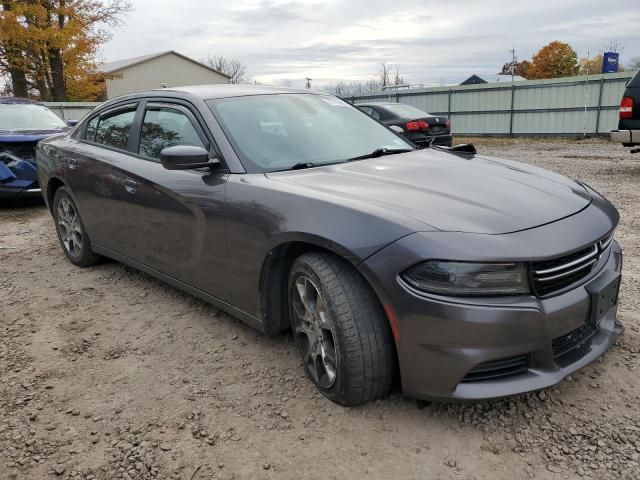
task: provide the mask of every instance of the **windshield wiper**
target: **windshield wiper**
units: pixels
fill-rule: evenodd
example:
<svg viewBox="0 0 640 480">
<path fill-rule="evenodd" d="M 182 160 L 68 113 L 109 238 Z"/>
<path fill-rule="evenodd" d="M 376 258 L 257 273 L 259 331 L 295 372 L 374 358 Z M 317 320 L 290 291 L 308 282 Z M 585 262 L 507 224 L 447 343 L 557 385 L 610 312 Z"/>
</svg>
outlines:
<svg viewBox="0 0 640 480">
<path fill-rule="evenodd" d="M 309 168 L 316 166 L 316 164 L 311 162 L 299 162 L 288 168 L 288 170 L 299 170 Z"/>
<path fill-rule="evenodd" d="M 282 169 L 274 170 L 270 171 L 270 173 L 274 173 L 293 170 L 300 170 L 314 167 L 326 165 L 331 164 L 329 163 L 322 163 L 304 162 L 294 163 L 291 167 L 284 168 Z"/>
<path fill-rule="evenodd" d="M 355 161 L 359 160 L 372 158 L 376 158 L 380 157 L 384 155 L 388 155 L 411 152 L 415 150 L 413 149 L 400 148 L 396 149 L 389 149 L 382 147 L 384 148 L 377 148 L 372 152 L 368 154 L 363 155 L 354 157 L 347 160 L 348 161 Z"/>
</svg>

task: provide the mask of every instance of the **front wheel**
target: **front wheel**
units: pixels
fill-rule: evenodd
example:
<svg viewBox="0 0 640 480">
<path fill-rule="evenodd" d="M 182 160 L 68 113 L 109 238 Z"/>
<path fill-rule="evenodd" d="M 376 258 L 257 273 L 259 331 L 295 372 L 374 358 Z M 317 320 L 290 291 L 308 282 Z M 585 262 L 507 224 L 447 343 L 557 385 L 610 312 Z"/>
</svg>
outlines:
<svg viewBox="0 0 640 480">
<path fill-rule="evenodd" d="M 353 406 L 384 396 L 389 390 L 394 372 L 395 350 L 389 325 L 377 298 L 362 276 L 348 263 L 334 255 L 323 253 L 307 253 L 295 260 L 289 275 L 289 309 L 293 330 L 307 376 L 326 397 L 340 404 Z"/>
</svg>

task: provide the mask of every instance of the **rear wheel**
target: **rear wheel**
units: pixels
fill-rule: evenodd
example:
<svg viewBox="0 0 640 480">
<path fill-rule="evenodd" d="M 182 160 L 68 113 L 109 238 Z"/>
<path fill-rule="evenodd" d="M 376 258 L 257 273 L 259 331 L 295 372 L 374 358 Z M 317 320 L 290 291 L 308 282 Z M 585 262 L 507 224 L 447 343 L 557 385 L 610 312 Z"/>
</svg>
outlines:
<svg viewBox="0 0 640 480">
<path fill-rule="evenodd" d="M 61 187 L 55 192 L 53 203 L 53 214 L 56 225 L 56 229 L 60 243 L 67 258 L 73 263 L 78 266 L 85 267 L 96 263 L 100 258 L 92 252 L 89 239 L 75 204 L 65 187 Z"/>
<path fill-rule="evenodd" d="M 394 369 L 395 350 L 389 326 L 377 298 L 363 278 L 350 264 L 335 256 L 323 253 L 307 253 L 295 260 L 289 275 L 289 308 L 293 330 L 307 376 L 327 398 L 344 405 L 357 405 L 385 395 L 390 387 Z"/>
</svg>

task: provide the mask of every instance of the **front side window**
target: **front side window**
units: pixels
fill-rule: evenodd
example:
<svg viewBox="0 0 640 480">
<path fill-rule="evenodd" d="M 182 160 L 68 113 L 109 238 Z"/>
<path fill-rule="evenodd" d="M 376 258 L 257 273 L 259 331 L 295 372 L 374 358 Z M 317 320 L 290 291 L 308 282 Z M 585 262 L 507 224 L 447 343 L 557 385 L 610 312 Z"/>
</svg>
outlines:
<svg viewBox="0 0 640 480">
<path fill-rule="evenodd" d="M 139 154 L 155 159 L 159 159 L 161 151 L 165 148 L 178 145 L 183 145 L 198 146 L 206 148 L 192 123 L 187 115 L 181 111 L 170 107 L 151 107 L 146 110 L 141 130 L 139 150 Z"/>
<path fill-rule="evenodd" d="M 313 94 L 272 94 L 225 98 L 207 101 L 210 107 L 246 168 L 249 172 L 263 172 L 285 170 L 301 163 L 317 165 L 347 161 L 355 157 L 369 154 L 380 148 L 388 151 L 412 149 L 409 144 L 356 108 L 334 96 Z"/>
<path fill-rule="evenodd" d="M 92 123 L 97 119 L 92 119 L 87 126 L 87 139 L 111 147 L 126 150 L 129 138 L 131 126 L 133 122 L 135 114 L 135 109 L 123 111 L 121 110 L 117 112 L 104 114 L 99 117 L 95 126 L 95 130 L 92 130 L 93 126 Z M 94 134 L 94 138 L 89 137 Z"/>
</svg>

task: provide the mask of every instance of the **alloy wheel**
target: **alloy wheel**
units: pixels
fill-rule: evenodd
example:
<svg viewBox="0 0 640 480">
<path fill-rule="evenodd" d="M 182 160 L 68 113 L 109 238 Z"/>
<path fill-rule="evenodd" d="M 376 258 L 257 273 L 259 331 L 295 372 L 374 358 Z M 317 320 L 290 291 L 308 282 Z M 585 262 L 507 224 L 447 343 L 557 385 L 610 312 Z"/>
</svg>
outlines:
<svg viewBox="0 0 640 480">
<path fill-rule="evenodd" d="M 63 244 L 68 254 L 75 258 L 80 257 L 82 253 L 83 233 L 79 217 L 74 206 L 68 198 L 61 198 L 57 206 L 57 224 L 60 237 Z"/>
<path fill-rule="evenodd" d="M 320 291 L 310 278 L 305 275 L 300 275 L 295 279 L 290 292 L 293 310 L 293 327 L 301 354 L 307 370 L 316 384 L 323 389 L 329 389 L 334 385 L 337 374 L 337 358 L 330 313 Z"/>
</svg>

